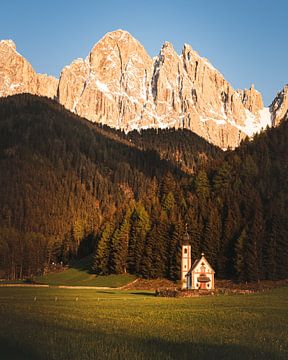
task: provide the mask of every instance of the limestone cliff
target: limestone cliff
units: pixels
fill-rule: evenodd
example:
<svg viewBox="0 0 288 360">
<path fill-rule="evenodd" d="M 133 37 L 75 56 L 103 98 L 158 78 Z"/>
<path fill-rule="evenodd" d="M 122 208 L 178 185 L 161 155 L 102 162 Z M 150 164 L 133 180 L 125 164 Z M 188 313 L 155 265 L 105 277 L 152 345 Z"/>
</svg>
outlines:
<svg viewBox="0 0 288 360">
<path fill-rule="evenodd" d="M 14 42 L 10 40 L 2 40 L 0 43 L 0 96 L 7 96 L 22 93 L 28 93 L 55 98 L 57 93 L 58 84 L 58 80 L 54 77 L 43 74 L 36 74 L 29 62 L 20 55 L 17 51 Z"/>
<path fill-rule="evenodd" d="M 203 58 L 186 43 L 180 55 L 176 53 L 171 43 L 165 41 L 157 57 L 152 58 L 148 55 L 143 46 L 126 31 L 118 30 L 106 34 L 92 49 L 86 59 L 77 59 L 63 69 L 59 80 L 43 74 L 36 74 L 31 65 L 16 50 L 15 44 L 10 40 L 0 41 L 0 96 L 6 96 L 24 92 L 55 98 L 68 109 L 90 120 L 128 131 L 135 129 L 176 127 L 189 129 L 222 148 L 236 147 L 245 136 L 250 136 L 269 126 L 278 124 L 288 111 L 288 85 L 279 93 L 269 109 L 264 107 L 261 94 L 253 86 L 249 89 L 235 91 L 219 71 L 214 68 L 207 59 Z"/>
<path fill-rule="evenodd" d="M 277 126 L 283 119 L 288 117 L 288 84 L 284 86 L 283 90 L 279 92 L 272 103 L 270 107 L 270 110 L 272 114 L 272 120 L 273 126 Z"/>
<path fill-rule="evenodd" d="M 59 85 L 59 101 L 67 108 L 88 119 L 128 131 L 135 129 L 173 127 L 177 128 L 181 127 L 188 128 L 209 141 L 223 148 L 238 146 L 241 139 L 264 127 L 271 122 L 269 110 L 263 110 L 262 95 L 253 88 L 241 92 L 235 91 L 219 72 L 206 59 L 202 57 L 188 45 L 184 45 L 182 53 L 180 57 L 169 42 L 164 43 L 158 56 L 151 59 L 141 44 L 126 31 L 118 30 L 107 34 L 95 45 L 86 59 L 80 59 L 65 68 L 61 74 Z"/>
</svg>

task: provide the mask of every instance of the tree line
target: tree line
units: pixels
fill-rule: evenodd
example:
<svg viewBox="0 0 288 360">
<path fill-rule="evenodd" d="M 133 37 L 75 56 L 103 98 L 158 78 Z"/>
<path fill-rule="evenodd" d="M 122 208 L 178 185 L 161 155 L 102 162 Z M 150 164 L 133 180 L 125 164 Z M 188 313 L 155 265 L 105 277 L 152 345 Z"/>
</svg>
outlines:
<svg viewBox="0 0 288 360">
<path fill-rule="evenodd" d="M 240 281 L 255 281 L 261 279 L 277 279 L 287 277 L 288 246 L 287 242 L 288 220 L 286 212 L 288 163 L 285 146 L 288 136 L 287 122 L 283 122 L 278 128 L 268 130 L 256 136 L 253 141 L 245 140 L 236 151 L 224 152 L 187 130 L 150 130 L 126 134 L 103 126 L 94 125 L 72 114 L 59 105 L 50 100 L 29 95 L 18 95 L 0 100 L 0 196 L 1 202 L 0 225 L 0 266 L 3 276 L 10 278 L 20 278 L 43 273 L 52 262 L 68 264 L 72 260 L 90 255 L 93 259 L 90 271 L 98 274 L 123 273 L 127 272 L 148 278 L 164 277 L 176 280 L 180 278 L 181 249 L 186 223 L 192 248 L 192 256 L 194 260 L 203 251 L 219 277 L 236 279 Z"/>
</svg>

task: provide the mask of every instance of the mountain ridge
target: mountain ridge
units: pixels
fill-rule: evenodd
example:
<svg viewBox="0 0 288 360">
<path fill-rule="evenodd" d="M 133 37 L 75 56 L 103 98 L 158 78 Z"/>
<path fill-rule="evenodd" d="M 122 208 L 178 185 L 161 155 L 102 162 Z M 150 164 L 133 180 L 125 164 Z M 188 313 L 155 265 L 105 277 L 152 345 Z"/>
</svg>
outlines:
<svg viewBox="0 0 288 360">
<path fill-rule="evenodd" d="M 63 68 L 59 80 L 42 74 L 36 74 L 29 63 L 17 53 L 15 44 L 8 41 L 0 41 L 0 97 L 23 92 L 55 98 L 68 109 L 89 120 L 128 131 L 152 128 L 187 128 L 223 149 L 237 147 L 246 136 L 250 137 L 268 126 L 278 125 L 282 115 L 288 110 L 288 87 L 278 94 L 269 109 L 264 107 L 261 94 L 252 85 L 250 89 L 234 90 L 224 77 L 207 59 L 203 58 L 188 44 L 184 44 L 182 54 L 178 55 L 170 42 L 165 42 L 158 55 L 151 59 L 142 44 L 126 31 L 118 30 L 105 34 L 93 47 L 85 59 L 79 58 Z"/>
</svg>

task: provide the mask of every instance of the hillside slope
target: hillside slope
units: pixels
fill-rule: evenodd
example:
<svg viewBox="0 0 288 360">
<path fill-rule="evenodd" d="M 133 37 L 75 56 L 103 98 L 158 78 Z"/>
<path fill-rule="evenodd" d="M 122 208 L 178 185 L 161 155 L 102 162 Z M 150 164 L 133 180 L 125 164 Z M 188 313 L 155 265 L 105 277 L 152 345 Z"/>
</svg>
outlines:
<svg viewBox="0 0 288 360">
<path fill-rule="evenodd" d="M 163 178 L 167 173 L 178 181 L 188 176 L 176 166 L 179 159 L 172 153 L 160 156 L 157 151 L 162 150 L 147 144 L 144 148 L 120 132 L 95 126 L 65 110 L 62 106 L 48 99 L 22 94 L 0 100 L 0 189 L 1 205 L 0 224 L 3 228 L 2 237 L 4 245 L 3 253 L 16 253 L 3 258 L 4 266 L 14 268 L 10 276 L 15 277 L 40 271 L 46 263 L 56 259 L 66 262 L 80 251 L 80 256 L 92 252 L 94 248 L 94 238 L 104 223 L 112 219 L 116 226 L 121 219 L 128 203 L 138 201 L 151 203 L 151 199 L 144 200 L 147 194 L 151 195 L 150 188 L 159 189 Z M 173 143 L 174 151 L 187 151 L 187 162 L 183 164 L 190 172 L 209 157 L 204 154 L 211 152 L 216 156 L 220 151 L 192 133 L 185 134 L 184 149 L 182 141 L 182 132 L 176 132 L 173 142 L 165 140 L 165 133 L 161 134 L 165 144 Z M 155 143 L 156 132 L 151 132 L 149 136 Z M 79 246 L 82 239 L 86 239 L 85 246 Z M 32 259 L 32 252 L 37 255 L 37 259 Z M 20 247 L 16 246 L 17 242 L 21 243 Z"/>
<path fill-rule="evenodd" d="M 194 260 L 203 250 L 215 269 L 218 277 L 234 277 L 241 281 L 254 281 L 258 279 L 287 278 L 287 238 L 288 166 L 286 146 L 288 138 L 288 126 L 285 120 L 277 127 L 256 136 L 253 141 L 245 141 L 237 150 L 224 153 L 189 131 L 173 131 L 169 130 L 134 132 L 128 134 L 94 125 L 69 112 L 51 100 L 30 95 L 19 95 L 0 100 L 0 266 L 3 276 L 13 278 L 41 274 L 54 262 L 68 263 L 72 259 L 93 254 L 92 271 L 97 274 L 119 274 L 127 272 L 149 278 L 162 277 L 179 279 L 180 248 L 187 223 Z"/>
</svg>

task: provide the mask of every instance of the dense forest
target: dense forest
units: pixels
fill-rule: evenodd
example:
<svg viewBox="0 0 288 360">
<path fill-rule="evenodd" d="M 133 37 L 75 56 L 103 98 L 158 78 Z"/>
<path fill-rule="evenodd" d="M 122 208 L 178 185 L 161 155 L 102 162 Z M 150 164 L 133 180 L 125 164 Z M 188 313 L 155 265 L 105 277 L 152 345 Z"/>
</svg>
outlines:
<svg viewBox="0 0 288 360">
<path fill-rule="evenodd" d="M 146 278 L 165 277 L 175 280 L 180 278 L 181 245 L 187 225 L 194 260 L 203 251 L 215 269 L 217 278 L 231 278 L 241 281 L 253 281 L 261 279 L 288 278 L 288 214 L 286 210 L 288 199 L 288 153 L 286 147 L 288 139 L 288 123 L 284 120 L 279 127 L 270 129 L 254 137 L 253 141 L 246 140 L 234 151 L 224 152 L 187 130 L 147 130 L 128 134 L 90 123 L 69 112 L 51 100 L 24 94 L 0 99 L 0 276 L 15 279 L 40 274 L 48 269 L 51 263 L 66 263 L 92 254 L 93 260 L 91 271 L 97 274 L 122 273 L 129 272 Z"/>
</svg>

